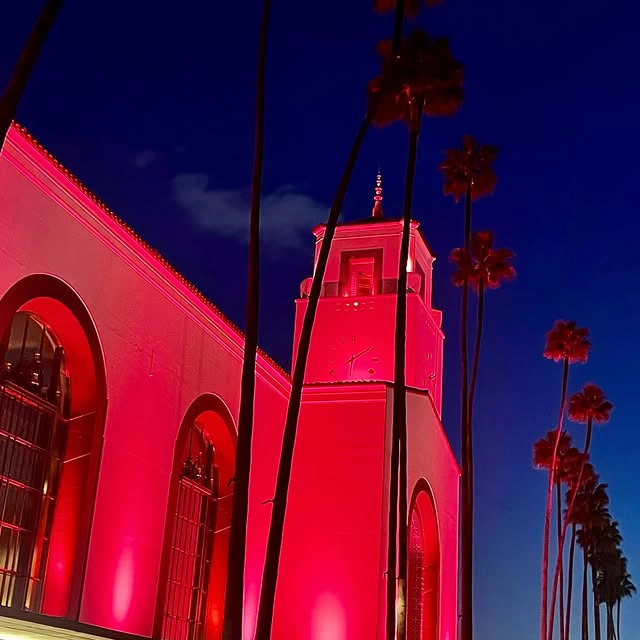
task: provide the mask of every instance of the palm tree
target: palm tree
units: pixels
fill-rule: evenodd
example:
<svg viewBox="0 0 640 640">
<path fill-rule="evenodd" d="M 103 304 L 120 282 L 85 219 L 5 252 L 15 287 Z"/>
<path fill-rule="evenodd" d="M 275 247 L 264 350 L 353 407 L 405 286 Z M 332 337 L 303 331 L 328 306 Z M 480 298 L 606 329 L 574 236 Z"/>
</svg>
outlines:
<svg viewBox="0 0 640 640">
<path fill-rule="evenodd" d="M 397 5 L 397 0 L 374 0 L 374 11 L 381 14 L 389 13 L 395 10 Z M 419 0 L 405 0 L 405 6 L 404 13 L 406 18 L 411 19 L 415 18 L 419 12 L 420 4 Z M 442 0 L 425 0 L 424 3 L 426 7 L 435 7 L 442 3 Z"/>
<path fill-rule="evenodd" d="M 314 322 L 333 239 L 341 210 L 364 139 L 384 95 L 381 91 L 378 98 L 369 102 L 366 113 L 356 135 L 331 206 L 317 260 L 299 339 L 283 435 L 282 445 L 276 480 L 275 492 L 272 501 L 272 511 L 266 550 L 256 625 L 255 640 L 270 640 L 276 589 L 288 492 L 304 378 Z M 395 60 L 401 40 L 405 0 L 397 0 L 392 43 L 392 56 Z"/>
<path fill-rule="evenodd" d="M 606 423 L 610 418 L 611 411 L 613 410 L 613 404 L 606 399 L 604 393 L 597 385 L 589 383 L 585 385 L 581 391 L 574 394 L 569 398 L 569 406 L 568 413 L 570 421 L 587 424 L 587 430 L 583 454 L 583 458 L 576 484 L 580 484 L 589 452 L 591 442 L 593 423 L 600 424 Z M 571 515 L 571 504 L 567 515 Z"/>
<path fill-rule="evenodd" d="M 605 555 L 601 564 L 598 576 L 597 589 L 597 595 L 598 599 L 601 603 L 605 604 L 607 617 L 607 640 L 615 640 L 616 636 L 616 627 L 614 621 L 614 608 L 619 603 L 622 584 L 625 576 L 628 575 L 627 570 L 627 560 L 622 554 L 619 543 Z M 612 526 L 616 525 L 615 521 Z"/>
<path fill-rule="evenodd" d="M 589 538 L 588 529 L 583 525 L 577 532 L 576 540 L 582 551 L 582 563 L 581 616 L 581 636 L 582 640 L 589 640 L 588 611 L 588 590 L 587 586 L 588 564 L 588 558 Z"/>
<path fill-rule="evenodd" d="M 587 433 L 581 461 L 575 485 L 580 485 L 589 452 L 594 421 L 599 424 L 607 422 L 613 409 L 613 404 L 606 400 L 602 390 L 594 384 L 586 384 L 581 391 L 572 395 L 569 399 L 569 419 L 575 422 L 587 423 Z M 549 640 L 552 640 L 556 595 L 562 564 L 564 544 L 569 525 L 576 494 L 574 493 L 568 506 L 558 543 L 557 557 L 553 580 L 549 632 Z M 559 591 L 562 595 L 562 584 Z"/>
<path fill-rule="evenodd" d="M 587 580 L 588 568 L 594 557 L 595 546 L 594 542 L 600 530 L 607 526 L 611 518 L 608 510 L 609 498 L 607 492 L 607 485 L 599 483 L 598 475 L 594 474 L 592 481 L 582 486 L 575 504 L 585 503 L 576 508 L 576 513 L 582 513 L 581 529 L 577 533 L 577 541 L 583 551 L 582 602 L 582 640 L 588 640 L 588 599 Z M 599 610 L 594 602 L 594 616 L 596 624 L 596 639 L 599 640 Z"/>
<path fill-rule="evenodd" d="M 575 363 L 582 363 L 586 362 L 591 344 L 588 339 L 589 331 L 585 328 L 578 328 L 575 322 L 558 320 L 547 334 L 545 349 L 543 353 L 544 357 L 557 361 L 563 361 L 563 370 L 560 405 L 556 430 L 556 436 L 550 469 L 546 500 L 543 549 L 541 591 L 541 617 L 540 640 L 547 640 L 548 586 L 548 576 L 550 529 L 553 493 L 555 477 L 555 461 L 562 431 L 568 381 L 569 365 Z"/>
<path fill-rule="evenodd" d="M 632 597 L 636 592 L 636 588 L 631 581 L 631 577 L 626 568 L 626 561 L 625 564 L 625 571 L 620 583 L 619 587 L 617 603 L 617 621 L 616 625 L 617 631 L 617 639 L 621 640 L 620 629 L 621 607 L 621 603 L 623 599 Z"/>
<path fill-rule="evenodd" d="M 4 140 L 17 110 L 18 105 L 23 95 L 34 67 L 42 48 L 63 4 L 63 0 L 46 0 L 44 7 L 37 20 L 15 66 L 11 77 L 0 100 L 0 147 Z"/>
<path fill-rule="evenodd" d="M 473 232 L 470 243 L 470 252 L 466 253 L 464 248 L 453 249 L 450 259 L 457 267 L 453 277 L 454 286 L 464 286 L 465 282 L 478 294 L 477 318 L 476 333 L 467 406 L 467 414 L 468 424 L 472 426 L 473 404 L 477 382 L 480 350 L 483 328 L 485 291 L 489 289 L 499 289 L 505 281 L 515 278 L 517 272 L 511 263 L 514 255 L 510 249 L 493 249 L 494 233 L 491 231 Z"/>
<path fill-rule="evenodd" d="M 608 572 L 612 572 L 612 564 L 619 553 L 619 548 L 622 541 L 617 522 L 613 521 L 609 518 L 604 525 L 595 530 L 592 539 L 592 548 L 590 561 L 592 570 L 592 584 L 594 595 L 594 615 L 595 639 L 600 640 L 601 629 L 600 624 L 600 604 L 606 604 L 607 640 L 612 640 L 613 624 L 612 605 L 609 599 L 609 583 L 613 580 L 607 580 L 606 576 Z M 606 591 L 602 585 L 607 585 Z"/>
<path fill-rule="evenodd" d="M 462 614 L 461 631 L 461 639 L 468 640 L 472 637 L 473 613 L 472 571 L 473 557 L 473 448 L 471 428 L 467 415 L 468 405 L 468 306 L 469 282 L 462 282 L 461 331 L 461 432 L 462 454 L 461 521 L 461 610 Z M 470 135 L 464 135 L 461 149 L 447 149 L 445 160 L 439 166 L 444 178 L 444 193 L 453 197 L 456 203 L 465 198 L 464 227 L 464 253 L 469 256 L 471 241 L 472 202 L 493 193 L 497 181 L 497 177 L 493 167 L 498 151 L 497 147 L 479 144 Z"/>
<path fill-rule="evenodd" d="M 380 100 L 380 108 L 375 112 L 374 123 L 380 127 L 399 120 L 405 121 L 409 130 L 409 145 L 403 203 L 403 223 L 398 270 L 394 349 L 394 386 L 388 547 L 386 632 L 388 639 L 404 640 L 406 633 L 405 625 L 408 524 L 407 489 L 406 417 L 406 387 L 405 383 L 407 266 L 408 260 L 412 203 L 418 142 L 423 116 L 450 116 L 458 111 L 462 102 L 462 66 L 453 59 L 446 39 L 432 39 L 423 30 L 414 30 L 401 44 L 397 58 L 392 58 L 392 45 L 387 40 L 378 46 L 382 57 L 382 73 L 370 83 L 370 100 Z M 396 553 L 397 557 L 398 592 L 393 578 L 396 572 Z"/>
<path fill-rule="evenodd" d="M 558 547 L 562 538 L 562 486 L 566 484 L 570 488 L 576 481 L 583 457 L 582 453 L 575 447 L 571 447 L 562 458 L 556 476 L 556 497 L 557 505 L 556 516 Z M 559 596 L 559 618 L 558 622 L 560 634 L 560 640 L 570 640 L 565 624 L 565 618 L 570 616 L 574 557 L 575 549 L 575 537 L 573 543 L 573 549 L 570 549 L 567 586 L 567 598 L 565 602 L 564 593 L 564 555 L 560 555 Z M 553 629 L 553 619 L 549 626 Z"/>
<path fill-rule="evenodd" d="M 570 519 L 572 525 L 567 582 L 566 609 L 566 615 L 564 623 L 564 639 L 569 640 L 570 632 L 574 562 L 578 528 L 586 519 L 586 508 L 584 500 L 580 501 L 580 496 L 584 495 L 583 491 L 591 483 L 595 481 L 596 475 L 593 467 L 588 461 L 584 467 L 580 486 L 577 482 L 582 454 L 574 447 L 571 453 L 567 456 L 568 462 L 565 472 L 566 481 L 569 486 L 565 499 L 567 506 L 571 501 L 573 492 L 578 491 L 578 497 L 574 502 L 574 507 Z M 561 575 L 561 587 L 560 591 L 562 595 L 562 572 Z M 559 616 L 562 622 L 562 609 Z"/>
<path fill-rule="evenodd" d="M 561 511 L 562 506 L 561 493 L 562 483 L 568 481 L 575 467 L 576 456 L 580 456 L 579 452 L 572 444 L 571 434 L 564 430 L 561 435 L 556 458 L 555 469 L 556 502 L 557 508 L 556 518 L 558 545 L 560 541 L 562 520 Z M 553 459 L 553 454 L 555 443 L 555 430 L 548 431 L 545 437 L 537 441 L 534 446 L 534 468 L 550 470 Z M 560 583 L 560 636 L 561 640 L 565 637 L 563 626 L 564 616 L 563 587 L 563 573 L 561 564 Z M 550 625 L 553 630 L 553 618 Z"/>
<path fill-rule="evenodd" d="M 244 349 L 234 477 L 234 493 L 232 505 L 223 634 L 224 640 L 242 640 L 242 632 L 244 601 L 244 576 L 252 438 L 254 418 L 254 407 L 258 337 L 259 301 L 260 210 L 263 164 L 266 59 L 267 41 L 271 4 L 271 0 L 264 0 L 259 43 L 256 90 L 255 134 L 251 194 L 246 305 L 245 345 Z"/>
</svg>

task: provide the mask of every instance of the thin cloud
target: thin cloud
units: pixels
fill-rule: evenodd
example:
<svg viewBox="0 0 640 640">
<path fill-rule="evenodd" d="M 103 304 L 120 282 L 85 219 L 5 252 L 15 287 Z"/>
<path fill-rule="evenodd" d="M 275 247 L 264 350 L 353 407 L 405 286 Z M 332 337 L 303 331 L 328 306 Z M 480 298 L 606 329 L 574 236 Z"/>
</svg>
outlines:
<svg viewBox="0 0 640 640">
<path fill-rule="evenodd" d="M 148 167 L 156 161 L 158 157 L 158 153 L 154 151 L 150 150 L 145 150 L 136 154 L 132 157 L 131 162 L 132 166 L 137 169 L 144 169 Z"/>
<path fill-rule="evenodd" d="M 198 173 L 178 174 L 173 180 L 174 196 L 177 203 L 189 216 L 195 226 L 222 236 L 232 238 L 244 243 L 247 239 L 248 233 L 250 204 L 248 191 L 210 188 L 206 174 Z M 328 207 L 287 184 L 272 193 L 263 196 L 261 211 L 261 234 L 267 248 L 283 249 L 309 248 L 311 241 L 310 234 L 313 227 L 327 219 Z"/>
</svg>

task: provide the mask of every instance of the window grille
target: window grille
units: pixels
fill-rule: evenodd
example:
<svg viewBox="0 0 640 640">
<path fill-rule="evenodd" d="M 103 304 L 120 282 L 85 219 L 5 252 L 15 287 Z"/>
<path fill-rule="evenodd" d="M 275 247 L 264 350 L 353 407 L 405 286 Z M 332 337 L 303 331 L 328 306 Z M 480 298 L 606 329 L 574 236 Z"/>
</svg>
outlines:
<svg viewBox="0 0 640 640">
<path fill-rule="evenodd" d="M 67 422 L 61 414 L 62 390 L 68 388 L 63 373 L 63 352 L 46 327 L 29 314 L 19 313 L 14 316 L 0 379 L 0 606 L 39 611 L 43 594 L 43 584 L 61 459 L 65 442 Z"/>
<path fill-rule="evenodd" d="M 188 447 L 179 481 L 170 552 L 168 585 L 166 594 L 162 630 L 162 640 L 202 640 L 205 636 L 207 596 L 217 510 L 217 473 L 214 457 L 214 448 L 198 425 L 194 424 L 190 432 Z"/>
<path fill-rule="evenodd" d="M 370 249 L 359 251 L 345 251 L 340 254 L 340 270 L 339 295 L 348 297 L 369 296 L 381 293 L 382 273 L 382 249 Z"/>
<path fill-rule="evenodd" d="M 424 562 L 424 545 L 422 529 L 420 518 L 415 508 L 411 515 L 409 538 L 408 559 L 409 566 L 408 577 L 407 635 L 408 640 L 422 640 L 424 605 L 425 571 Z"/>
<path fill-rule="evenodd" d="M 349 292 L 351 296 L 362 296 L 373 295 L 374 271 L 375 264 L 373 257 L 368 257 L 364 258 L 351 258 L 349 261 Z"/>
</svg>

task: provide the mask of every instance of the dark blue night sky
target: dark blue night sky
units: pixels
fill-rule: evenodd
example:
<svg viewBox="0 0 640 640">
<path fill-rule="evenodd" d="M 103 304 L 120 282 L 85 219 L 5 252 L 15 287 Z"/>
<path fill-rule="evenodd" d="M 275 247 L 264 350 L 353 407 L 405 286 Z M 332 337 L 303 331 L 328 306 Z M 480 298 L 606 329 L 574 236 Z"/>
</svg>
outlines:
<svg viewBox="0 0 640 640">
<path fill-rule="evenodd" d="M 447 0 L 442 7 L 422 14 L 419 23 L 437 35 L 450 35 L 455 56 L 465 63 L 465 105 L 456 118 L 426 121 L 421 141 L 414 212 L 436 256 L 434 304 L 444 311 L 446 340 L 444 424 L 458 452 L 458 330 L 459 292 L 452 287 L 447 254 L 462 241 L 462 210 L 441 195 L 441 181 L 436 168 L 446 147 L 459 145 L 463 132 L 501 148 L 496 196 L 480 203 L 475 210 L 476 227 L 496 229 L 498 245 L 515 249 L 518 280 L 489 295 L 476 428 L 476 640 L 535 640 L 539 614 L 539 580 L 545 476 L 531 468 L 532 443 L 555 423 L 562 367 L 542 358 L 544 334 L 556 318 L 574 319 L 591 329 L 594 347 L 588 364 L 571 370 L 571 391 L 589 379 L 601 385 L 616 406 L 611 423 L 596 430 L 592 449 L 595 466 L 610 487 L 612 513 L 620 522 L 632 574 L 640 580 L 640 510 L 638 506 L 640 436 L 636 411 L 640 264 L 638 258 L 640 183 L 640 89 L 636 80 L 639 8 L 632 2 L 525 0 Z M 19 120 L 57 157 L 238 324 L 243 322 L 245 266 L 244 234 L 252 154 L 255 59 L 260 3 L 187 1 L 178 3 L 67 0 L 19 111 Z M 269 50 L 261 343 L 282 365 L 289 367 L 294 306 L 300 281 L 311 272 L 312 226 L 324 219 L 363 110 L 365 82 L 377 72 L 376 41 L 390 34 L 391 20 L 373 15 L 369 1 L 276 2 Z M 400 213 L 407 133 L 399 125 L 369 133 L 344 210 L 346 220 L 369 215 L 378 162 L 383 166 L 386 214 Z M 5 3 L 0 51 L 0 82 L 4 82 L 41 5 L 40 0 Z M 640 626 L 640 598 L 623 606 L 623 636 L 630 639 Z M 581 445 L 582 426 L 570 427 Z"/>
</svg>

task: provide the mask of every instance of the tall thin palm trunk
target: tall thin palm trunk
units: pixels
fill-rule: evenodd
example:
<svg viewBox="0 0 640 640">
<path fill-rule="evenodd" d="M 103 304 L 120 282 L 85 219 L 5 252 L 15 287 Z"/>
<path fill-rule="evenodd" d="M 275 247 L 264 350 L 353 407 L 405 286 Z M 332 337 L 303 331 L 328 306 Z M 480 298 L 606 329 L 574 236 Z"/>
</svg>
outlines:
<svg viewBox="0 0 640 640">
<path fill-rule="evenodd" d="M 560 594 L 562 594 L 562 583 L 563 555 L 564 545 L 568 528 L 578 493 L 577 490 L 572 492 L 571 497 L 564 520 L 558 542 L 558 549 L 553 579 L 552 597 L 550 617 L 550 621 L 549 640 L 552 640 L 555 606 L 558 584 L 560 581 Z M 584 473 L 591 442 L 593 426 L 593 419 L 589 418 L 587 422 L 587 430 L 580 468 L 576 480 L 576 488 L 580 487 Z"/>
<path fill-rule="evenodd" d="M 251 193 L 246 304 L 245 345 L 243 359 L 234 480 L 227 577 L 223 634 L 223 640 L 242 640 L 242 633 L 244 602 L 244 578 L 251 454 L 254 413 L 257 350 L 258 342 L 260 259 L 260 209 L 263 167 L 265 92 L 267 40 L 271 5 L 271 0 L 264 0 L 259 42 L 256 89 L 255 133 Z"/>
<path fill-rule="evenodd" d="M 601 640 L 600 606 L 599 605 L 597 595 L 597 574 L 596 569 L 592 563 L 591 567 L 592 583 L 593 598 L 594 620 L 594 636 L 595 640 Z"/>
<path fill-rule="evenodd" d="M 559 595 L 559 621 L 560 640 L 564 640 L 564 596 L 563 573 L 562 533 L 562 504 L 561 483 L 557 477 L 555 482 L 556 488 L 556 514 L 558 554 L 559 580 L 560 587 L 558 595 L 555 587 L 557 583 L 554 580 L 554 588 L 552 594 L 551 610 L 549 622 L 549 640 L 553 638 L 555 612 L 555 605 Z"/>
<path fill-rule="evenodd" d="M 25 44 L 8 83 L 0 100 L 0 147 L 14 118 L 20 101 L 25 90 L 36 62 L 51 29 L 63 5 L 63 0 L 47 0 Z"/>
<path fill-rule="evenodd" d="M 588 615 L 588 589 L 587 585 L 588 583 L 587 579 L 588 565 L 588 556 L 586 548 L 583 548 L 583 565 L 582 588 L 582 609 L 581 613 L 582 627 L 582 640 L 589 640 Z"/>
<path fill-rule="evenodd" d="M 463 494 L 463 519 L 469 529 L 465 536 L 464 531 L 464 524 L 462 537 L 463 551 L 463 557 L 466 561 L 466 574 L 468 582 L 466 590 L 463 586 L 463 594 L 465 605 L 463 605 L 463 621 L 467 618 L 469 623 L 468 627 L 463 623 L 463 633 L 472 634 L 473 615 L 472 582 L 473 550 L 473 427 L 472 421 L 474 401 L 479 369 L 479 361 L 483 329 L 485 292 L 484 283 L 481 278 L 478 287 L 477 321 L 468 397 L 466 403 L 466 427 L 464 439 L 466 443 L 466 476 L 463 480 L 463 487 L 467 487 Z M 464 309 L 462 315 L 466 317 L 468 309 L 468 290 L 467 292 L 467 302 L 463 303 Z M 470 202 L 470 189 L 468 189 L 466 202 Z M 468 216 L 470 229 L 470 203 Z M 466 337 L 466 320 L 463 331 Z M 464 351 L 467 347 L 465 338 Z M 463 290 L 463 299 L 465 294 Z"/>
<path fill-rule="evenodd" d="M 564 633 L 565 640 L 570 640 L 570 626 L 571 620 L 572 598 L 573 577 L 575 553 L 576 537 L 576 524 L 573 522 L 569 556 L 569 560 L 567 582 L 566 611 L 566 615 Z"/>
<path fill-rule="evenodd" d="M 461 440 L 462 456 L 461 521 L 461 640 L 472 640 L 473 634 L 473 578 L 472 574 L 473 566 L 473 494 L 472 475 L 473 471 L 472 444 L 468 416 L 468 314 L 469 282 L 466 276 L 462 288 L 461 321 Z M 472 184 L 469 178 L 465 199 L 464 234 L 464 247 L 466 256 L 470 256 L 471 220 L 471 202 Z"/>
<path fill-rule="evenodd" d="M 275 493 L 272 502 L 272 513 L 266 551 L 257 621 L 255 640 L 269 640 L 271 631 L 275 593 L 279 564 L 286 506 L 302 391 L 312 332 L 323 280 L 327 265 L 332 240 L 334 236 L 340 212 L 363 141 L 372 119 L 369 112 L 361 124 L 352 148 L 329 214 L 318 258 L 301 330 L 293 376 L 290 396 L 285 423 L 282 446 L 276 481 Z"/>
<path fill-rule="evenodd" d="M 564 358 L 563 369 L 561 397 L 556 436 L 549 474 L 546 503 L 543 548 L 542 573 L 541 622 L 541 630 L 540 636 L 541 640 L 547 640 L 548 587 L 549 548 L 550 540 L 551 518 L 553 495 L 553 489 L 555 478 L 555 469 L 559 444 L 561 438 L 566 399 L 568 380 L 569 362 L 568 358 Z"/>
<path fill-rule="evenodd" d="M 471 377 L 469 389 L 467 415 L 468 423 L 468 427 L 470 434 L 470 439 L 473 440 L 472 426 L 473 408 L 479 368 L 479 360 L 481 347 L 481 343 L 483 331 L 485 290 L 483 279 L 481 279 L 478 286 L 478 295 L 477 318 L 476 332 L 471 371 Z"/>
<path fill-rule="evenodd" d="M 615 640 L 615 630 L 613 614 L 613 605 L 607 602 L 606 607 L 606 615 L 607 619 L 606 623 L 607 627 L 607 640 Z"/>
<path fill-rule="evenodd" d="M 397 534 L 399 479 L 400 440 L 396 431 L 397 427 L 395 413 L 395 387 L 394 390 L 394 412 L 391 438 L 390 475 L 387 554 L 386 591 L 385 637 L 392 640 L 395 638 L 396 626 L 396 588 L 397 558 Z"/>
<path fill-rule="evenodd" d="M 609 615 L 610 619 L 611 635 L 612 640 L 617 640 L 615 623 L 614 618 L 614 610 L 615 604 L 611 604 L 610 606 L 609 604 Z"/>
<path fill-rule="evenodd" d="M 406 318 L 407 296 L 407 268 L 409 252 L 413 195 L 421 115 L 421 109 L 414 105 L 417 112 L 412 119 L 412 124 L 410 132 L 403 205 L 403 222 L 398 271 L 394 347 L 394 374 L 392 438 L 399 441 L 399 445 L 398 536 L 398 594 L 394 594 L 393 580 L 387 580 L 387 640 L 406 640 L 406 591 L 408 527 L 407 487 L 407 423 L 406 400 Z M 390 503 L 389 518 L 388 561 L 396 553 L 394 520 L 395 503 Z M 398 474 L 392 467 L 391 472 L 391 484 L 395 484 Z M 396 615 L 396 600 L 397 602 L 397 636 L 395 627 Z M 389 569 L 389 579 L 393 575 Z"/>
<path fill-rule="evenodd" d="M 363 142 L 383 94 L 382 90 L 372 102 L 358 130 L 331 206 L 318 256 L 299 340 L 286 417 L 272 509 L 271 520 L 267 542 L 256 626 L 255 640 L 270 640 L 285 517 L 286 507 L 302 392 L 313 327 L 331 247 L 341 210 Z M 399 46 L 403 25 L 404 0 L 398 0 L 393 40 L 393 59 L 395 60 Z"/>
<path fill-rule="evenodd" d="M 620 625 L 621 615 L 620 611 L 621 607 L 621 599 L 618 599 L 617 604 L 617 618 L 616 623 L 617 635 L 617 639 L 620 640 L 621 636 L 620 635 Z"/>
</svg>

